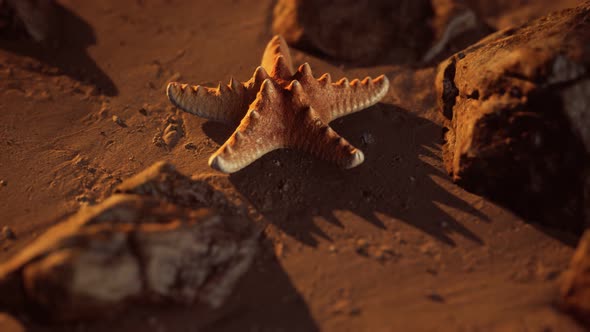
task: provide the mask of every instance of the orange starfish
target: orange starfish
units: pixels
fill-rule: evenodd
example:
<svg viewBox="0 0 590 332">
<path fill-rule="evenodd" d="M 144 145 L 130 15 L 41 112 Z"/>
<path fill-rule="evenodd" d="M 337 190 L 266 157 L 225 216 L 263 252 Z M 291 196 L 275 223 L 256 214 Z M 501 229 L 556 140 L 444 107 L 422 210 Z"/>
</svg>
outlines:
<svg viewBox="0 0 590 332">
<path fill-rule="evenodd" d="M 235 125 L 239 123 L 234 133 L 209 159 L 209 166 L 226 173 L 235 172 L 247 166 L 268 152 L 281 148 L 293 148 L 302 150 L 346 168 L 355 167 L 364 161 L 364 154 L 329 127 L 328 123 L 342 116 L 359 111 L 375 104 L 386 94 L 389 86 L 389 80 L 383 75 L 375 79 L 368 77 L 361 81 L 355 79 L 350 82 L 344 78 L 335 83 L 331 82 L 330 75 L 326 73 L 318 79 L 314 78 L 308 63 L 301 65 L 297 72 L 294 71 L 288 47 L 283 38 L 276 35 L 268 44 L 264 52 L 261 65 L 256 70 L 252 78 L 247 82 L 239 83 L 232 78 L 227 86 L 221 84 L 216 88 L 209 88 L 201 86 L 191 86 L 174 82 L 168 84 L 167 95 L 173 104 L 183 110 L 207 119 Z"/>
</svg>

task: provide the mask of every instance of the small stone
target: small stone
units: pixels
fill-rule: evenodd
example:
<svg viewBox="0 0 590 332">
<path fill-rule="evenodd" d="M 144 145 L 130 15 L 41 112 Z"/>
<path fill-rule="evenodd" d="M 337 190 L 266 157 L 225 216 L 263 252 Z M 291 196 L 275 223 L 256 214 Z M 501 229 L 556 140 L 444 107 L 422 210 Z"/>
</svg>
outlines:
<svg viewBox="0 0 590 332">
<path fill-rule="evenodd" d="M 360 238 L 362 239 L 358 239 L 355 243 L 355 251 L 359 254 L 360 254 L 367 257 L 368 253 L 369 244 L 367 240 Z"/>
<path fill-rule="evenodd" d="M 337 252 L 337 250 L 336 246 L 332 245 L 330 245 L 328 249 L 330 251 L 328 252 L 335 253 Z"/>
<path fill-rule="evenodd" d="M 353 304 L 351 300 L 349 299 L 340 299 L 333 304 L 332 305 L 330 309 L 331 309 L 332 314 L 336 315 L 340 315 L 344 314 L 345 315 L 352 316 L 360 314 L 361 310 Z"/>
<path fill-rule="evenodd" d="M 116 115 L 113 115 L 112 117 L 112 121 L 118 125 L 122 127 L 126 127 L 126 125 L 122 119 Z"/>
<path fill-rule="evenodd" d="M 163 140 L 167 146 L 171 147 L 175 146 L 180 138 L 180 135 L 178 131 L 174 130 L 170 131 L 169 131 L 164 135 Z"/>
<path fill-rule="evenodd" d="M 162 147 L 166 145 L 166 144 L 162 137 L 162 134 L 158 132 L 158 133 L 155 134 L 152 140 L 152 143 L 157 146 L 160 147 Z"/>
<path fill-rule="evenodd" d="M 147 110 L 146 109 L 142 107 L 143 108 L 141 108 L 138 110 L 140 114 L 144 115 L 145 116 L 149 115 L 148 114 Z"/>
<path fill-rule="evenodd" d="M 375 254 L 375 258 L 380 261 L 385 261 L 394 258 L 396 255 L 395 251 L 390 247 L 389 246 L 381 245 Z"/>
<path fill-rule="evenodd" d="M 370 133 L 366 132 L 361 135 L 361 142 L 365 145 L 370 145 L 375 143 L 375 139 L 373 135 Z"/>
<path fill-rule="evenodd" d="M 427 298 L 435 302 L 440 303 L 444 303 L 445 301 L 444 297 L 442 295 L 433 292 L 433 293 L 427 295 Z"/>
<path fill-rule="evenodd" d="M 12 240 L 16 239 L 16 236 L 13 230 L 8 226 L 4 226 L 2 229 L 2 234 L 5 239 L 9 239 Z"/>
<path fill-rule="evenodd" d="M 81 194 L 76 197 L 76 201 L 80 203 L 82 205 L 87 205 L 93 203 L 93 199 L 89 196 L 85 194 Z"/>
<path fill-rule="evenodd" d="M 101 107 L 98 113 L 100 117 L 104 119 L 105 118 L 108 116 L 108 112 L 110 111 L 110 106 L 107 102 L 103 102 L 101 105 Z"/>
<path fill-rule="evenodd" d="M 188 150 L 195 150 L 197 147 L 194 143 L 190 142 L 184 145 L 184 148 Z"/>
<path fill-rule="evenodd" d="M 7 182 L 4 180 L 0 180 L 0 186 L 4 186 L 3 187 L 7 186 Z"/>
</svg>

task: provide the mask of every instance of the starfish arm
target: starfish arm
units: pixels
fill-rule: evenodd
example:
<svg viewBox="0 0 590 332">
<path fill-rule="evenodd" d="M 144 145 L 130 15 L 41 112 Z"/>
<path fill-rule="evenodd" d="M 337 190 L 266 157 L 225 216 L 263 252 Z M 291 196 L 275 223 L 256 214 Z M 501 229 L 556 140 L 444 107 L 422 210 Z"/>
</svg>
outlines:
<svg viewBox="0 0 590 332">
<path fill-rule="evenodd" d="M 299 67 L 298 71 L 293 76 L 294 79 L 300 81 L 307 96 L 310 105 L 327 105 L 320 109 L 320 116 L 322 120 L 328 123 L 338 118 L 361 110 L 369 107 L 379 102 L 386 94 L 389 88 L 389 81 L 387 77 L 382 75 L 374 79 L 367 77 L 361 81 L 357 79 L 353 79 L 350 83 L 346 77 L 333 84 L 329 74 L 324 74 L 318 79 L 314 78 L 309 64 L 305 63 Z"/>
<path fill-rule="evenodd" d="M 283 147 L 284 135 L 280 134 L 284 131 L 284 127 L 279 122 L 275 121 L 280 102 L 275 98 L 276 92 L 271 80 L 267 79 L 262 85 L 256 98 L 237 128 L 227 141 L 209 158 L 209 165 L 213 168 L 226 173 L 233 173 L 247 166 L 265 154 L 269 152 Z"/>
<path fill-rule="evenodd" d="M 314 97 L 319 99 L 323 98 L 328 101 L 331 107 L 328 113 L 330 122 L 338 118 L 361 110 L 367 108 L 376 104 L 386 95 L 389 88 L 389 81 L 386 76 L 382 75 L 374 79 L 367 77 L 361 81 L 356 78 L 350 82 L 345 78 L 335 83 L 326 86 L 325 96 L 322 94 L 321 89 L 316 92 Z"/>
<path fill-rule="evenodd" d="M 364 155 L 361 150 L 357 149 L 345 139 L 335 132 L 332 128 L 322 121 L 319 115 L 312 107 L 308 107 L 305 111 L 301 112 L 302 116 L 300 119 L 303 130 L 297 129 L 291 135 L 289 147 L 300 149 L 315 156 L 320 159 L 335 163 L 339 166 L 347 169 L 355 167 L 361 164 L 364 160 Z"/>
<path fill-rule="evenodd" d="M 198 85 L 194 86 L 172 82 L 167 85 L 167 95 L 172 104 L 186 112 L 214 121 L 230 124 L 237 124 L 246 113 L 248 105 L 255 99 L 257 91 L 259 90 L 262 83 L 269 76 L 262 67 L 258 67 L 250 80 L 242 84 L 232 78 L 227 86 L 221 84 L 216 88 L 210 88 Z"/>
<path fill-rule="evenodd" d="M 282 78 L 286 80 L 294 73 L 294 69 L 289 49 L 287 44 L 281 35 L 275 35 L 267 45 L 262 57 L 261 66 L 274 77 Z M 277 59 L 282 56 L 279 64 L 277 64 Z"/>
</svg>

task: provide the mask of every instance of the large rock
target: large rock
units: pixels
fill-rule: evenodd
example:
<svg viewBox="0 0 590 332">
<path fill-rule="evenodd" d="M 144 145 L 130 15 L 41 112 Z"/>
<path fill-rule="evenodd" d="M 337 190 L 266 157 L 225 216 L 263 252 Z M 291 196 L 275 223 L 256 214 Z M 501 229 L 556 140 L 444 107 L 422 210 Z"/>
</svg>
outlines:
<svg viewBox="0 0 590 332">
<path fill-rule="evenodd" d="M 581 240 L 577 249 L 571 261 L 569 270 L 565 272 L 562 278 L 561 296 L 562 296 L 560 304 L 563 309 L 571 313 L 579 319 L 590 326 L 590 231 L 587 231 Z"/>
<path fill-rule="evenodd" d="M 273 33 L 282 35 L 289 44 L 308 50 L 315 51 L 335 59 L 366 64 L 382 61 L 389 62 L 413 62 L 423 59 L 429 62 L 446 49 L 454 38 L 468 31 L 474 31 L 467 40 L 463 40 L 463 47 L 487 34 L 491 31 L 478 20 L 473 12 L 457 0 L 405 0 L 397 1 L 351 0 L 329 1 L 297 0 L 279 0 L 274 8 L 272 25 Z"/>
<path fill-rule="evenodd" d="M 437 96 L 440 108 L 447 121 L 446 143 L 443 148 L 445 166 L 455 181 L 469 189 L 489 196 L 512 207 L 518 212 L 532 219 L 559 225 L 579 232 L 588 223 L 590 200 L 589 160 L 590 136 L 590 1 L 575 8 L 554 13 L 519 27 L 503 30 L 454 55 L 439 65 L 436 81 Z"/>
<path fill-rule="evenodd" d="M 181 179 L 180 175 L 168 164 L 159 164 L 124 185 L 129 191 L 136 190 L 137 194 L 115 194 L 99 205 L 88 207 L 52 228 L 12 259 L 0 266 L 0 306 L 12 311 L 26 311 L 62 321 L 98 318 L 116 313 L 131 303 L 155 303 L 166 302 L 189 303 L 199 301 L 216 307 L 221 305 L 237 281 L 248 269 L 256 253 L 259 231 L 243 217 L 223 217 L 208 209 L 196 209 L 186 204 L 174 204 L 174 200 L 179 199 L 184 203 L 189 201 L 189 196 L 197 200 L 195 190 L 207 195 L 207 189 L 199 188 L 195 182 L 185 186 L 185 198 L 178 191 L 175 197 L 162 188 L 167 187 L 165 183 L 156 184 L 155 179 Z M 154 195 L 153 188 L 161 188 L 158 195 Z"/>
<path fill-rule="evenodd" d="M 293 0 L 279 0 L 274 10 L 273 33 L 282 34 L 289 44 L 313 48 L 329 56 L 346 60 L 360 60 L 371 61 L 390 45 L 399 45 L 405 54 L 425 45 L 416 45 L 422 40 L 431 40 L 429 27 L 421 24 L 416 27 L 415 22 L 423 22 L 431 18 L 430 0 L 392 2 L 388 1 L 363 1 L 353 0 L 331 1 Z M 407 54 L 415 58 L 418 54 Z M 412 35 L 405 33 L 412 30 Z"/>
</svg>

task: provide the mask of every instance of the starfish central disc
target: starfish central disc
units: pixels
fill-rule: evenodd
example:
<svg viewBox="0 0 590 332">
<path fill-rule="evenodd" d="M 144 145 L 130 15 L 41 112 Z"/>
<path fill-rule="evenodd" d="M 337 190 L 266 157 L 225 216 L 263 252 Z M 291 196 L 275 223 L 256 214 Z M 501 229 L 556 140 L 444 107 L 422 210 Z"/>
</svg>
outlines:
<svg viewBox="0 0 590 332">
<path fill-rule="evenodd" d="M 328 124 L 335 119 L 364 109 L 377 103 L 386 95 L 389 87 L 389 80 L 383 75 L 373 79 L 369 77 L 362 80 L 355 79 L 351 81 L 345 78 L 333 83 L 328 73 L 318 78 L 313 76 L 310 66 L 306 63 L 294 70 L 287 45 L 281 36 L 275 36 L 267 45 L 262 58 L 262 65 L 257 68 L 250 80 L 240 83 L 232 78 L 227 86 L 220 84 L 216 89 L 202 86 L 191 86 L 174 82 L 168 84 L 167 91 L 168 98 L 177 107 L 185 111 L 213 121 L 217 121 L 237 126 L 233 134 L 209 159 L 209 166 L 226 173 L 233 173 L 247 166 L 268 152 L 281 148 L 290 148 L 299 149 L 336 164 L 344 168 L 352 168 L 364 162 L 364 154 L 335 132 Z"/>
</svg>

